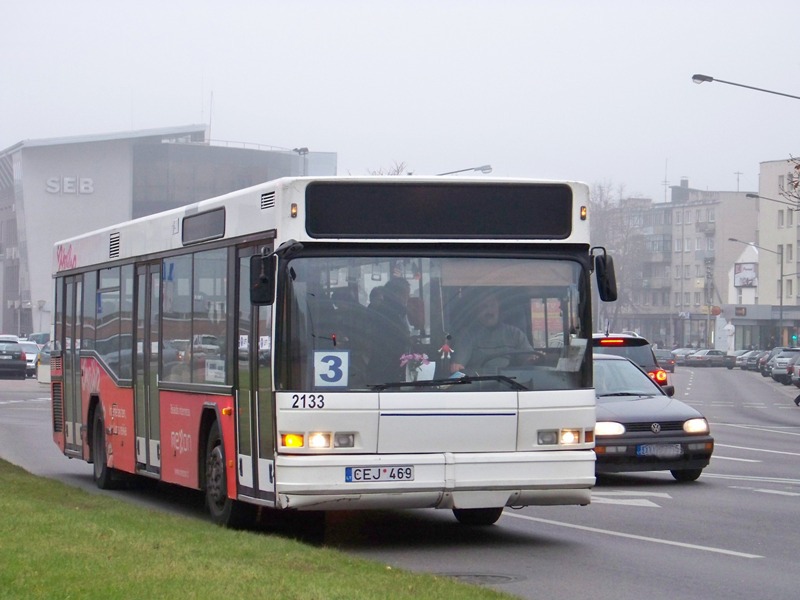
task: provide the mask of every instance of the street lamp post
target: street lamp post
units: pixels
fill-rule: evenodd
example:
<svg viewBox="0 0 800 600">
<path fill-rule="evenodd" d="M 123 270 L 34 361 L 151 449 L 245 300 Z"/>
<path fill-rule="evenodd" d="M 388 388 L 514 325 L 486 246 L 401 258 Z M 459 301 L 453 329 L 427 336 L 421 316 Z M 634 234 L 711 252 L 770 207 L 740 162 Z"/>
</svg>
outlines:
<svg viewBox="0 0 800 600">
<path fill-rule="evenodd" d="M 779 276 L 779 315 L 778 332 L 779 336 L 778 345 L 783 345 L 783 295 L 784 266 L 783 255 L 783 245 L 779 246 L 779 250 L 772 250 L 761 246 L 754 243 L 745 241 L 730 237 L 727 240 L 744 244 L 778 255 L 780 271 Z"/>
<path fill-rule="evenodd" d="M 697 84 L 701 84 L 705 82 L 717 82 L 758 91 L 800 100 L 800 96 L 793 95 L 747 85 L 719 79 L 706 75 L 700 74 L 694 74 L 692 77 L 692 81 Z"/>
<path fill-rule="evenodd" d="M 752 193 L 747 193 L 746 198 L 761 199 L 786 205 L 793 207 L 793 210 L 796 211 L 800 210 L 800 206 L 799 204 L 783 200 L 780 200 L 767 197 Z"/>
<path fill-rule="evenodd" d="M 467 172 L 480 172 L 484 174 L 488 174 L 492 172 L 492 165 L 483 165 L 481 166 L 473 167 L 447 172 L 437 174 L 437 176 L 442 176 L 455 174 Z"/>
</svg>

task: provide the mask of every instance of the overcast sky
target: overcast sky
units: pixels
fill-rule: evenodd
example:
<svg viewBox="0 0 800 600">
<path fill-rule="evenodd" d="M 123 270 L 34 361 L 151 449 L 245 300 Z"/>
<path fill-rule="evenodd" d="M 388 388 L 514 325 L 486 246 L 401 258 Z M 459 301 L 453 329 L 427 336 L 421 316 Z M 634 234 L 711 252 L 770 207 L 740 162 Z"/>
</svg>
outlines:
<svg viewBox="0 0 800 600">
<path fill-rule="evenodd" d="M 337 1 L 83 0 L 6 0 L 0 22 L 0 150 L 23 140 L 211 123 L 211 138 L 338 153 L 339 174 L 362 174 L 403 162 L 416 174 L 429 174 L 487 164 L 494 166 L 493 175 L 570 179 L 624 186 L 626 194 L 664 199 L 666 181 L 675 186 L 685 176 L 694 188 L 757 191 L 759 162 L 800 156 L 800 101 L 719 83 L 693 84 L 694 73 L 800 96 L 800 4 L 797 0 L 677 1 L 395 0 Z"/>
</svg>

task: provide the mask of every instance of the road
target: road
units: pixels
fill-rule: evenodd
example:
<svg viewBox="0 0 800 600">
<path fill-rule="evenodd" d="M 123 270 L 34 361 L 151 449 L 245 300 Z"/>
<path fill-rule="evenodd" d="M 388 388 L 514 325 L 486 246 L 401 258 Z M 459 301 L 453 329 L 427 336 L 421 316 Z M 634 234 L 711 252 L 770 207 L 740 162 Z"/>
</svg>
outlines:
<svg viewBox="0 0 800 600">
<path fill-rule="evenodd" d="M 709 419 L 717 444 L 712 463 L 696 483 L 677 484 L 667 472 L 610 476 L 598 482 L 591 506 L 508 509 L 495 527 L 469 528 L 458 525 L 450 512 L 429 510 L 335 513 L 328 517 L 323 544 L 397 568 L 445 574 L 531 599 L 580 597 L 652 600 L 695 597 L 737 599 L 795 597 L 800 580 L 795 564 L 800 551 L 800 523 L 796 516 L 800 493 L 800 410 L 792 402 L 798 391 L 753 373 L 716 368 L 696 369 L 678 367 L 672 378 L 678 398 L 700 409 Z M 34 381 L 22 382 L 0 381 L 0 456 L 33 472 L 92 490 L 90 466 L 61 456 L 51 441 L 47 389 Z M 168 510 L 201 514 L 196 496 L 178 493 L 165 494 L 163 489 L 111 492 L 116 496 Z"/>
</svg>

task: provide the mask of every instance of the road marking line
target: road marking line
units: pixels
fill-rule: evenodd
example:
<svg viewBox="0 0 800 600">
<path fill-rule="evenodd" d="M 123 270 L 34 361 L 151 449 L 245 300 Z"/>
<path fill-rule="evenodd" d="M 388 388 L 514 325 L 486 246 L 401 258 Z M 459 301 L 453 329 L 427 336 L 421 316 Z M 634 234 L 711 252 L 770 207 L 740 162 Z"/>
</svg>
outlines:
<svg viewBox="0 0 800 600">
<path fill-rule="evenodd" d="M 796 452 L 781 451 L 765 449 L 757 448 L 736 446 L 732 445 L 720 444 L 716 443 L 715 446 L 717 448 L 721 448 L 720 447 L 744 450 L 755 452 L 761 452 L 773 454 L 777 454 L 795 456 L 800 456 L 800 453 Z"/>
<path fill-rule="evenodd" d="M 504 511 L 504 516 L 552 525 L 564 527 L 595 533 L 653 543 L 703 551 L 727 555 L 736 557 L 757 559 L 765 557 L 760 555 L 750 554 L 723 549 L 655 538 L 578 525 L 570 523 L 561 522 L 512 513 L 508 511 Z"/>
<path fill-rule="evenodd" d="M 789 496 L 793 496 L 795 497 L 800 496 L 800 493 L 796 493 L 776 490 L 760 489 L 753 489 L 752 491 L 761 493 L 770 494 Z"/>
<path fill-rule="evenodd" d="M 754 459 L 748 459 L 728 457 L 720 456 L 716 455 L 712 455 L 712 460 L 726 460 L 742 462 L 753 463 L 760 463 L 764 461 Z"/>
<path fill-rule="evenodd" d="M 642 498 L 634 499 L 613 498 L 598 496 L 593 493 L 592 496 L 592 504 L 611 504 L 629 506 L 633 506 L 653 508 L 661 508 L 661 506 L 650 500 Z"/>
<path fill-rule="evenodd" d="M 727 475 L 708 473 L 704 473 L 703 478 L 713 478 L 731 480 L 735 480 L 752 481 L 774 483 L 790 485 L 800 485 L 800 479 L 795 479 L 771 477 L 745 476 L 743 475 Z"/>
</svg>

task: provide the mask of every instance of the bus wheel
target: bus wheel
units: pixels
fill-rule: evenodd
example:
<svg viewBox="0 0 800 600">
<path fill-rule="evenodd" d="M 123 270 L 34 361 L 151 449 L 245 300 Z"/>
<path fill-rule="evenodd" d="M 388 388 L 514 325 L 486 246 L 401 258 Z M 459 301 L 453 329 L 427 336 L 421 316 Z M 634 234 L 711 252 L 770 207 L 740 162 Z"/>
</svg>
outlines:
<svg viewBox="0 0 800 600">
<path fill-rule="evenodd" d="M 207 508 L 214 522 L 222 526 L 234 528 L 246 527 L 254 521 L 257 511 L 257 506 L 240 502 L 229 498 L 227 494 L 227 481 L 225 457 L 218 423 L 214 422 L 209 433 L 206 451 L 206 464 L 205 499 Z"/>
<path fill-rule="evenodd" d="M 501 516 L 504 507 L 496 507 L 494 508 L 462 509 L 453 509 L 453 513 L 458 522 L 465 525 L 476 526 L 488 526 L 494 524 Z"/>
<path fill-rule="evenodd" d="M 94 415 L 93 428 L 92 445 L 91 450 L 93 466 L 93 479 L 98 488 L 103 489 L 114 489 L 119 487 L 120 480 L 115 474 L 115 470 L 107 466 L 106 440 L 103 413 L 102 409 L 99 405 Z"/>
</svg>

